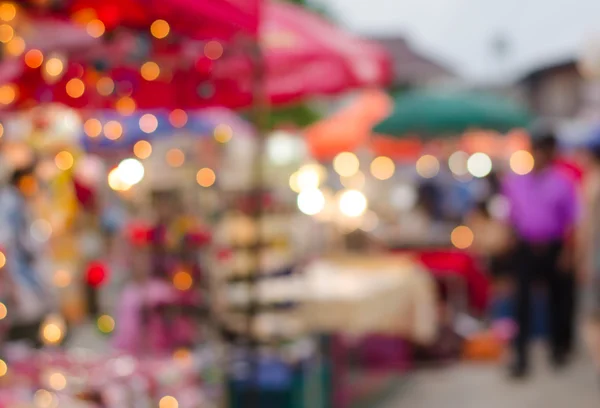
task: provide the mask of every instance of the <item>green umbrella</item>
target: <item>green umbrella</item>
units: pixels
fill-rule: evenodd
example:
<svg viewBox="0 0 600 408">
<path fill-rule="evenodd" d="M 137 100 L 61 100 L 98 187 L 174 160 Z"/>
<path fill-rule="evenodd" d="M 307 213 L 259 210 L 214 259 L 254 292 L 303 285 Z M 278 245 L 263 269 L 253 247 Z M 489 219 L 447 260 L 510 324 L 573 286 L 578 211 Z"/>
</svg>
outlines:
<svg viewBox="0 0 600 408">
<path fill-rule="evenodd" d="M 471 92 L 457 91 L 452 92 L 414 91 L 399 96 L 395 100 L 392 114 L 373 128 L 374 133 L 398 137 L 410 134 L 416 134 L 423 137 L 432 137 L 444 134 L 458 134 L 470 129 L 494 130 L 504 132 L 514 128 L 526 127 L 531 119 L 526 109 L 515 103 L 494 95 Z"/>
</svg>

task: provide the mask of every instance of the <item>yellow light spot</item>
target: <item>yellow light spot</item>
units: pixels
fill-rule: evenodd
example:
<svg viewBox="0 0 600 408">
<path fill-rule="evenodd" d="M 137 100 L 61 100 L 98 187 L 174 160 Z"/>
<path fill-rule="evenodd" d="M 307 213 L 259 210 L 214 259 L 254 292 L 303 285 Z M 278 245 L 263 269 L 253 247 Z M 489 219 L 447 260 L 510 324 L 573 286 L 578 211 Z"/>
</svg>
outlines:
<svg viewBox="0 0 600 408">
<path fill-rule="evenodd" d="M 58 58 L 54 57 L 48 60 L 45 65 L 46 72 L 49 76 L 54 77 L 58 76 L 63 72 L 64 66 L 63 62 Z"/>
<path fill-rule="evenodd" d="M 13 39 L 14 35 L 14 30 L 11 25 L 5 24 L 1 24 L 0 27 L 0 42 L 5 43 L 7 43 Z"/>
<path fill-rule="evenodd" d="M 121 115 L 128 116 L 132 115 L 135 111 L 137 106 L 135 100 L 128 96 L 124 96 L 119 99 L 116 104 L 116 108 L 117 112 L 121 114 Z"/>
<path fill-rule="evenodd" d="M 6 305 L 4 303 L 0 302 L 0 320 L 6 319 L 8 312 Z"/>
<path fill-rule="evenodd" d="M 79 98 L 84 95 L 85 89 L 85 85 L 81 79 L 77 78 L 72 78 L 74 79 L 69 80 L 66 85 L 66 91 L 69 96 L 73 98 Z"/>
<path fill-rule="evenodd" d="M 113 318 L 111 316 L 107 315 L 103 315 L 98 318 L 97 323 L 98 329 L 103 333 L 108 334 L 112 332 L 114 330 L 115 326 L 115 322 Z"/>
<path fill-rule="evenodd" d="M 111 140 L 115 140 L 119 139 L 122 135 L 123 134 L 123 130 L 122 125 L 118 122 L 113 120 L 108 122 L 104 125 L 104 133 L 107 139 Z"/>
<path fill-rule="evenodd" d="M 213 60 L 219 59 L 223 54 L 223 46 L 217 41 L 212 40 L 214 41 L 209 41 L 205 44 L 204 51 L 205 56 L 210 59 Z"/>
<path fill-rule="evenodd" d="M 21 55 L 25 52 L 26 46 L 25 40 L 22 37 L 16 36 L 6 45 L 6 51 L 8 54 L 16 57 Z"/>
<path fill-rule="evenodd" d="M 368 202 L 364 194 L 357 190 L 346 190 L 340 194 L 339 199 L 339 208 L 342 214 L 346 216 L 351 218 L 358 217 L 364 214 L 368 207 Z"/>
<path fill-rule="evenodd" d="M 340 176 L 349 177 L 357 173 L 359 169 L 359 161 L 356 155 L 350 152 L 344 152 L 339 154 L 334 158 L 333 165 L 334 169 Z"/>
<path fill-rule="evenodd" d="M 176 360 L 180 361 L 187 362 L 190 360 L 192 355 L 189 349 L 185 348 L 180 348 L 176 350 L 175 350 L 173 354 L 173 358 Z"/>
<path fill-rule="evenodd" d="M 3 2 L 0 6 L 0 20 L 7 21 L 11 21 L 16 17 L 17 11 L 16 6 L 11 2 Z"/>
<path fill-rule="evenodd" d="M 42 338 L 46 344 L 58 344 L 62 340 L 63 336 L 63 332 L 61 328 L 57 324 L 53 323 L 49 323 L 44 325 L 42 329 Z"/>
<path fill-rule="evenodd" d="M 59 269 L 54 273 L 53 278 L 53 285 L 59 288 L 65 288 L 69 286 L 71 284 L 72 280 L 71 274 L 67 271 L 63 269 Z"/>
<path fill-rule="evenodd" d="M 212 186 L 215 182 L 216 181 L 216 177 L 215 173 L 212 169 L 208 168 L 203 168 L 198 171 L 196 177 L 197 182 L 200 186 L 204 187 L 208 187 Z"/>
<path fill-rule="evenodd" d="M 229 125 L 223 124 L 219 124 L 221 125 L 216 126 L 214 132 L 214 137 L 217 142 L 222 143 L 226 143 L 230 141 L 233 135 L 233 131 L 231 127 Z"/>
<path fill-rule="evenodd" d="M 530 152 L 523 150 L 514 152 L 511 156 L 510 161 L 510 167 L 513 172 L 519 175 L 524 175 L 529 173 L 533 170 L 535 162 L 534 163 L 534 158 Z"/>
<path fill-rule="evenodd" d="M 431 155 L 423 155 L 417 160 L 416 165 L 416 170 L 419 175 L 424 178 L 433 178 L 438 174 L 440 169 L 440 165 L 439 161 L 435 156 Z"/>
<path fill-rule="evenodd" d="M 160 68 L 158 64 L 157 63 L 152 61 L 148 61 L 142 65 L 140 72 L 142 77 L 146 80 L 149 81 L 153 81 L 157 79 L 160 75 Z"/>
<path fill-rule="evenodd" d="M 157 129 L 158 125 L 158 119 L 152 114 L 145 114 L 140 118 L 139 123 L 140 129 L 144 132 L 149 134 L 153 132 Z"/>
<path fill-rule="evenodd" d="M 179 408 L 179 405 L 177 399 L 171 396 L 164 396 L 159 402 L 159 408 Z"/>
<path fill-rule="evenodd" d="M 173 126 L 177 128 L 181 128 L 185 126 L 186 125 L 188 120 L 188 116 L 186 112 L 184 110 L 180 109 L 174 109 L 169 115 L 169 120 L 172 125 Z"/>
<path fill-rule="evenodd" d="M 40 389 L 34 395 L 34 406 L 37 408 L 52 408 L 56 406 L 55 403 L 56 403 L 54 394 L 46 390 Z"/>
<path fill-rule="evenodd" d="M 166 158 L 167 164 L 171 166 L 172 167 L 180 167 L 184 164 L 185 160 L 185 154 L 179 149 L 173 148 L 175 149 L 170 149 L 166 154 Z"/>
<path fill-rule="evenodd" d="M 105 33 L 106 29 L 104 24 L 101 20 L 97 19 L 93 19 L 92 21 L 88 22 L 86 26 L 86 30 L 89 35 L 94 38 L 98 38 L 100 37 Z"/>
<path fill-rule="evenodd" d="M 4 134 L 4 127 L 0 122 L 0 139 Z"/>
<path fill-rule="evenodd" d="M 0 378 L 5 376 L 6 375 L 8 371 L 8 367 L 6 363 L 6 362 L 1 359 L 0 360 Z"/>
<path fill-rule="evenodd" d="M 109 172 L 108 177 L 108 183 L 110 188 L 115 191 L 128 191 L 132 186 L 126 183 L 122 178 L 117 168 L 115 168 Z"/>
<path fill-rule="evenodd" d="M 42 65 L 44 60 L 44 56 L 42 52 L 37 49 L 33 49 L 28 51 L 25 55 L 24 59 L 27 66 L 31 68 L 38 68 Z"/>
<path fill-rule="evenodd" d="M 170 31 L 170 27 L 167 21 L 159 19 L 153 22 L 150 28 L 151 33 L 155 38 L 162 39 L 168 36 Z"/>
<path fill-rule="evenodd" d="M 295 172 L 290 176 L 289 183 L 290 189 L 295 192 L 298 193 L 301 191 L 298 181 L 299 172 Z"/>
<path fill-rule="evenodd" d="M 181 291 L 187 291 L 192 287 L 193 283 L 193 278 L 188 272 L 184 271 L 179 271 L 174 275 L 173 280 L 173 284 L 175 288 Z"/>
<path fill-rule="evenodd" d="M 136 157 L 140 159 L 145 159 L 149 157 L 152 153 L 152 145 L 147 141 L 143 140 L 136 142 L 133 148 L 133 151 Z"/>
<path fill-rule="evenodd" d="M 74 163 L 74 158 L 72 154 L 70 152 L 66 151 L 62 151 L 55 155 L 55 163 L 58 169 L 63 170 L 63 171 L 71 169 Z"/>
<path fill-rule="evenodd" d="M 67 385 L 67 381 L 65 377 L 62 373 L 55 372 L 50 375 L 48 381 L 49 386 L 56 391 L 61 391 L 65 389 Z"/>
<path fill-rule="evenodd" d="M 84 130 L 86 134 L 90 137 L 94 138 L 99 136 L 102 132 L 102 128 L 103 128 L 101 123 L 98 119 L 92 118 L 87 120 L 84 124 Z"/>
<path fill-rule="evenodd" d="M 0 104 L 4 105 L 8 105 L 13 103 L 17 97 L 18 89 L 15 84 L 6 84 L 1 86 L 0 87 Z"/>
<path fill-rule="evenodd" d="M 370 167 L 371 173 L 376 179 L 382 180 L 386 180 L 390 178 L 394 175 L 395 169 L 395 164 L 389 157 L 381 156 L 373 160 Z"/>
<path fill-rule="evenodd" d="M 465 249 L 469 248 L 472 244 L 474 240 L 474 235 L 472 231 L 469 227 L 465 226 L 458 226 L 452 231 L 451 236 L 451 241 L 454 246 L 459 249 Z"/>
<path fill-rule="evenodd" d="M 111 78 L 107 77 L 103 77 L 98 80 L 98 81 L 96 85 L 96 88 L 99 94 L 103 96 L 107 96 L 111 95 L 114 91 L 115 87 L 114 81 Z"/>
</svg>

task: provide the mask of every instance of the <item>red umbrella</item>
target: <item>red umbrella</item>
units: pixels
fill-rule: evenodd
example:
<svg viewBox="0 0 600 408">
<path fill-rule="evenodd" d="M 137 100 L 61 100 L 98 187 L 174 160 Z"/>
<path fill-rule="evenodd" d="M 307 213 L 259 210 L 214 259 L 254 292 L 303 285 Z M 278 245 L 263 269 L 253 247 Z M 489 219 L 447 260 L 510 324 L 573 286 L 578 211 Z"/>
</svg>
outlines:
<svg viewBox="0 0 600 408">
<path fill-rule="evenodd" d="M 149 29 L 156 20 L 166 20 L 174 32 L 190 37 L 199 38 L 217 38 L 223 40 L 229 40 L 242 34 L 255 39 L 258 31 L 259 11 L 260 0 L 135 0 L 71 0 L 66 10 L 73 18 L 86 20 L 90 16 L 100 19 L 108 31 L 120 27 L 125 27 L 139 29 Z"/>
<path fill-rule="evenodd" d="M 121 96 L 131 97 L 139 108 L 200 108 L 208 106 L 246 107 L 252 104 L 256 68 L 244 50 L 239 50 L 234 46 L 225 46 L 225 53 L 221 44 L 215 41 L 204 43 L 186 40 L 174 44 L 158 41 L 149 55 L 141 60 L 154 63 L 143 76 L 140 72 L 141 61 L 125 57 L 140 48 L 138 43 L 124 32 L 120 38 L 71 60 L 61 79 L 49 84 L 43 79 L 39 69 L 30 69 L 19 79 L 21 102 L 28 99 L 61 102 L 74 107 L 112 107 Z M 313 96 L 336 94 L 353 88 L 385 84 L 390 77 L 391 65 L 386 54 L 378 46 L 341 31 L 321 18 L 293 5 L 274 2 L 265 4 L 260 43 L 266 68 L 264 74 L 266 91 L 271 103 L 282 104 Z M 107 97 L 100 97 L 94 82 L 106 75 L 122 87 Z M 82 79 L 87 85 L 84 92 L 73 97 L 68 95 L 67 84 L 74 78 Z M 90 66 L 90 55 L 108 67 Z"/>
</svg>

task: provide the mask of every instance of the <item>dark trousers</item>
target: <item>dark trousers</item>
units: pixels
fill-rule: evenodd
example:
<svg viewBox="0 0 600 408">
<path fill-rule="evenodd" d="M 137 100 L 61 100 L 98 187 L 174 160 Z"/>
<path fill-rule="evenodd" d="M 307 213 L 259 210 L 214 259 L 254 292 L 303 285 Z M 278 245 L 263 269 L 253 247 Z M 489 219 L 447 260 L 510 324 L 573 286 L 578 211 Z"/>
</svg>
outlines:
<svg viewBox="0 0 600 408">
<path fill-rule="evenodd" d="M 519 364 L 528 365 L 528 348 L 531 326 L 531 319 L 532 293 L 536 284 L 541 283 L 546 286 L 548 294 L 548 318 L 549 336 L 548 340 L 553 359 L 563 357 L 569 350 L 571 337 L 569 333 L 572 326 L 572 308 L 570 304 L 570 290 L 565 272 L 560 271 L 558 267 L 558 260 L 563 247 L 562 242 L 554 242 L 540 245 L 521 242 L 518 247 L 515 255 L 516 305 L 516 319 L 519 330 L 515 340 L 515 347 L 516 357 Z"/>
</svg>

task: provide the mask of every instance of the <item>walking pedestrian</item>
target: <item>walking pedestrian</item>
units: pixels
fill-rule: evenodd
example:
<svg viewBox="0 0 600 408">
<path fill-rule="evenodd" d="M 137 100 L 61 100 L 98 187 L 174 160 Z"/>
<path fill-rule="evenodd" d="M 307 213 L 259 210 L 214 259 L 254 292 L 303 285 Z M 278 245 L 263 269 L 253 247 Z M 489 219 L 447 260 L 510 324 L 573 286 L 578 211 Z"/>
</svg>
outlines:
<svg viewBox="0 0 600 408">
<path fill-rule="evenodd" d="M 548 311 L 550 355 L 552 363 L 559 368 L 566 363 L 569 346 L 568 330 L 572 317 L 567 306 L 569 295 L 563 284 L 565 275 L 571 268 L 573 260 L 573 247 L 570 240 L 575 224 L 578 210 L 576 190 L 572 181 L 554 165 L 557 147 L 557 140 L 552 130 L 542 130 L 533 135 L 534 170 L 527 175 L 509 175 L 503 182 L 503 191 L 510 205 L 510 222 L 517 240 L 514 250 L 515 272 L 516 318 L 518 330 L 514 343 L 514 360 L 510 369 L 511 376 L 518 378 L 526 376 L 529 368 L 528 349 L 531 325 L 531 314 L 532 294 L 537 283 L 543 283 L 548 289 Z"/>
</svg>

